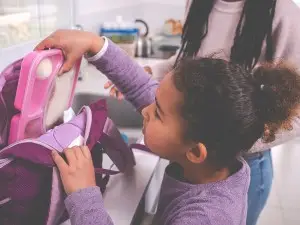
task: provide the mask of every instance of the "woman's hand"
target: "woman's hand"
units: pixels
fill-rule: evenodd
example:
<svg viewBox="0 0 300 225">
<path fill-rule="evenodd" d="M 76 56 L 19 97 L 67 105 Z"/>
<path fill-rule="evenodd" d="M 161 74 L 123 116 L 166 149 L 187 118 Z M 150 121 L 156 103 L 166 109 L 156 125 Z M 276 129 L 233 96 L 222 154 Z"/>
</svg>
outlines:
<svg viewBox="0 0 300 225">
<path fill-rule="evenodd" d="M 42 50 L 52 48 L 61 49 L 65 57 L 65 61 L 60 71 L 60 75 L 61 74 L 70 70 L 73 66 L 77 60 L 85 54 L 92 56 L 96 54 L 100 51 L 104 44 L 104 39 L 93 33 L 75 30 L 58 30 L 45 39 L 40 43 L 36 46 L 35 50 Z"/>
<path fill-rule="evenodd" d="M 124 99 L 124 95 L 117 89 L 111 81 L 109 81 L 105 83 L 104 87 L 105 89 L 109 89 L 110 87 L 110 96 L 117 98 L 119 100 L 120 100 Z M 152 70 L 149 66 L 145 66 L 144 69 L 151 77 L 152 74 Z"/>
<path fill-rule="evenodd" d="M 63 185 L 65 190 L 68 195 L 81 189 L 92 187 L 96 186 L 95 173 L 91 155 L 89 148 L 85 146 L 83 147 L 75 147 L 68 149 L 64 151 L 67 161 L 67 162 L 55 151 L 52 152 L 52 156 L 54 161 L 59 169 Z"/>
</svg>

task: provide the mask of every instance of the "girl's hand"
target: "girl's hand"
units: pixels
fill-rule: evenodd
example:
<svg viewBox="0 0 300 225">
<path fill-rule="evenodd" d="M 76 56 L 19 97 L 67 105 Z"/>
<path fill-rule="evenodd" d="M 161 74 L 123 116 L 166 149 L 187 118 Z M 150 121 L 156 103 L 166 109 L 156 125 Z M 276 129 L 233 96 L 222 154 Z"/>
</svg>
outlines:
<svg viewBox="0 0 300 225">
<path fill-rule="evenodd" d="M 54 161 L 59 169 L 63 185 L 65 190 L 68 195 L 81 189 L 92 187 L 96 186 L 95 173 L 90 151 L 85 145 L 84 147 L 75 147 L 68 149 L 64 151 L 68 163 L 66 163 L 64 159 L 55 151 L 52 152 L 52 156 Z"/>
<path fill-rule="evenodd" d="M 110 87 L 110 96 L 117 98 L 119 100 L 120 100 L 124 99 L 124 95 L 117 89 L 111 81 L 109 81 L 105 83 L 104 87 L 105 89 L 109 89 Z M 147 73 L 149 73 L 150 77 L 152 75 L 152 71 L 150 67 L 149 66 L 145 66 L 144 69 Z"/>
<path fill-rule="evenodd" d="M 42 50 L 52 48 L 61 49 L 65 57 L 65 61 L 60 71 L 60 75 L 61 74 L 70 70 L 78 59 L 85 54 L 92 56 L 98 53 L 102 48 L 104 43 L 104 39 L 93 33 L 75 30 L 58 30 L 45 39 L 40 43 L 36 46 L 35 50 Z"/>
</svg>

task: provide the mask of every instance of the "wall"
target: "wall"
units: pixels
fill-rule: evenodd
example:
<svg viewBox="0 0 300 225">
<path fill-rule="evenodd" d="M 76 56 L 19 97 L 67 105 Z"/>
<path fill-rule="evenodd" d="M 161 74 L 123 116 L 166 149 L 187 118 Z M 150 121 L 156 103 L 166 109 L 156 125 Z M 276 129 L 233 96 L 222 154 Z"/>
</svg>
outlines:
<svg viewBox="0 0 300 225">
<path fill-rule="evenodd" d="M 117 15 L 121 15 L 125 20 L 129 20 L 133 21 L 138 18 L 143 19 L 149 24 L 151 33 L 157 33 L 161 28 L 165 20 L 170 18 L 181 19 L 184 13 L 184 8 L 186 0 L 165 0 L 163 1 L 153 0 L 96 0 L 77 0 L 78 2 L 76 6 L 77 15 L 76 22 L 82 25 L 84 29 L 89 31 L 98 32 L 100 26 L 103 21 L 113 21 Z"/>
<path fill-rule="evenodd" d="M 7 22 L 3 19 L 4 15 L 2 15 L 2 23 L 0 26 L 0 33 L 4 33 L 8 36 L 6 45 L 0 49 L 0 71 L 2 71 L 7 65 L 20 58 L 32 51 L 35 45 L 39 42 L 41 38 L 59 28 L 71 28 L 73 18 L 72 13 L 72 0 L 30 0 L 22 1 L 25 4 L 21 4 L 21 1 L 2 0 L 1 1 L 2 12 L 4 12 L 8 15 L 14 15 L 14 13 L 19 12 L 27 14 L 30 14 L 30 20 L 23 21 L 23 23 L 19 24 L 18 20 L 10 20 Z M 10 22 L 13 26 L 8 26 Z M 10 32 L 16 30 L 19 32 Z M 13 29 L 14 26 L 18 29 Z M 28 29 L 21 29 L 26 28 Z"/>
<path fill-rule="evenodd" d="M 58 0 L 40 0 L 40 4 L 53 4 L 58 7 L 58 12 L 55 17 L 57 22 L 55 24 L 55 28 L 70 28 L 73 21 L 77 24 L 82 24 L 85 30 L 98 33 L 100 26 L 103 21 L 114 21 L 117 15 L 121 15 L 124 19 L 133 21 L 138 18 L 143 19 L 149 24 L 151 34 L 156 33 L 160 31 L 164 23 L 164 21 L 170 18 L 180 19 L 183 17 L 185 0 L 165 0 L 161 2 L 157 0 L 66 0 L 62 1 Z M 33 47 L 40 41 L 37 39 L 25 43 L 21 43 L 8 48 L 0 49 L 0 72 L 10 63 L 22 57 L 33 49 Z M 11 2 L 9 0 L 0 0 L 1 1 Z M 74 3 L 74 9 L 70 6 Z M 36 2 L 36 0 L 31 1 Z"/>
<path fill-rule="evenodd" d="M 143 9 L 141 17 L 147 21 L 149 25 L 152 32 L 150 33 L 156 33 L 160 31 L 165 21 L 171 18 L 175 19 L 182 20 L 184 15 L 185 9 L 185 0 L 166 0 L 162 1 L 154 0 L 143 0 L 145 1 L 142 8 Z"/>
<path fill-rule="evenodd" d="M 91 13 L 107 11 L 124 7 L 129 7 L 136 4 L 140 3 L 144 0 L 75 0 L 76 3 L 77 1 L 77 10 L 80 15 L 88 14 Z"/>
</svg>

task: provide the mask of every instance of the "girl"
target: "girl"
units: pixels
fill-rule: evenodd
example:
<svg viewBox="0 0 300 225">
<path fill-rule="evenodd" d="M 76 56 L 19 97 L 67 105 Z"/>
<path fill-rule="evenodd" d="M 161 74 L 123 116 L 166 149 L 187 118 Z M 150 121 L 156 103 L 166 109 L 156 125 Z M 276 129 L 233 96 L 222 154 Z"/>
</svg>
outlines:
<svg viewBox="0 0 300 225">
<path fill-rule="evenodd" d="M 219 52 L 222 58 L 242 64 L 249 70 L 251 70 L 262 61 L 269 61 L 283 59 L 298 65 L 300 61 L 300 31 L 298 23 L 300 20 L 300 11 L 298 6 L 291 0 L 193 0 L 187 0 L 187 14 L 185 17 L 185 24 L 182 37 L 182 45 L 178 55 L 173 57 L 166 61 L 151 68 L 153 73 L 153 77 L 160 81 L 167 74 L 172 70 L 174 65 L 178 63 L 180 59 L 187 57 L 202 57 L 215 52 Z M 280 144 L 297 136 L 300 134 L 300 129 L 295 128 L 293 131 L 281 133 L 271 145 L 257 142 L 245 157 L 251 168 L 251 181 L 249 191 L 247 225 L 255 225 L 268 197 L 271 188 L 273 173 L 272 161 L 270 151 L 270 147 Z M 112 96 L 118 93 L 118 97 L 121 98 L 121 96 L 114 87 L 111 91 Z M 299 124 L 300 120 L 294 122 Z M 106 89 L 111 85 L 107 84 Z"/>
<path fill-rule="evenodd" d="M 205 58 L 182 60 L 175 69 L 166 75 L 158 87 L 156 82 L 150 79 L 144 70 L 130 59 L 126 54 L 110 41 L 93 34 L 80 31 L 57 31 L 38 45 L 37 49 L 54 48 L 62 49 L 66 58 L 64 70 L 70 69 L 76 60 L 84 54 L 91 56 L 90 61 L 115 84 L 135 107 L 142 112 L 144 119 L 143 131 L 146 145 L 156 154 L 171 161 L 165 172 L 155 224 L 216 225 L 237 225 L 246 224 L 247 199 L 250 171 L 246 162 L 238 155 L 242 152 L 247 151 L 262 135 L 266 141 L 272 141 L 276 131 L 289 122 L 297 113 L 300 96 L 300 78 L 296 72 L 281 65 L 267 65 L 258 67 L 252 74 L 239 65 L 219 59 Z M 53 158 L 59 168 L 63 184 L 68 197 L 65 202 L 73 225 L 92 224 L 110 225 L 112 221 L 104 209 L 100 190 L 96 187 L 93 167 L 90 152 L 85 146 L 65 150 L 67 163 L 54 151 Z"/>
</svg>

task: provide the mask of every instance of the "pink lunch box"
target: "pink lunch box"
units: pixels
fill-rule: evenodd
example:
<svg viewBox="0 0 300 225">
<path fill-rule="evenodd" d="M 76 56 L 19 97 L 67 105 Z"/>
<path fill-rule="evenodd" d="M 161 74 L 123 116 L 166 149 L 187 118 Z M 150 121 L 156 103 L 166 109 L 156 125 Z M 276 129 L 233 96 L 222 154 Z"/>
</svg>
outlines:
<svg viewBox="0 0 300 225">
<path fill-rule="evenodd" d="M 23 58 L 14 105 L 16 109 L 20 111 L 20 113 L 14 116 L 11 121 L 9 136 L 9 144 L 27 138 L 35 138 L 45 133 L 47 130 L 52 128 L 61 121 L 64 111 L 71 107 L 74 96 L 75 89 L 78 78 L 81 60 L 81 57 L 77 62 L 71 71 L 58 77 L 58 73 L 64 61 L 64 58 L 61 50 L 45 50 L 43 51 L 36 51 L 29 54 Z"/>
</svg>

